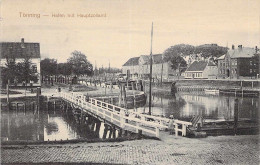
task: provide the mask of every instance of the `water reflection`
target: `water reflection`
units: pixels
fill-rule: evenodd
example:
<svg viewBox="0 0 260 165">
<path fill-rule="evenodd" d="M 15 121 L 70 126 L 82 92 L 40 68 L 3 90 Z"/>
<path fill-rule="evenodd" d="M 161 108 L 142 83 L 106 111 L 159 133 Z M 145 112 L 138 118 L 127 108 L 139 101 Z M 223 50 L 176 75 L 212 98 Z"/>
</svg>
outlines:
<svg viewBox="0 0 260 165">
<path fill-rule="evenodd" d="M 189 121 L 194 115 L 202 115 L 204 119 L 221 120 L 234 120 L 234 109 L 235 97 L 231 96 L 224 96 L 204 95 L 200 93 L 177 93 L 175 97 L 169 95 L 153 94 L 152 101 L 152 106 L 151 110 L 153 115 L 168 117 L 172 114 L 175 118 Z M 259 98 L 246 98 L 238 97 L 239 103 L 239 119 L 258 120 L 258 112 Z M 147 104 L 141 108 L 136 108 L 136 111 L 143 113 L 148 113 L 149 110 L 148 105 L 148 99 Z"/>
<path fill-rule="evenodd" d="M 53 110 L 47 111 L 21 110 L 7 110 L 1 112 L 1 141 L 15 141 L 19 140 L 38 141 L 46 141 L 80 139 L 84 138 L 85 139 L 112 138 L 118 138 L 118 131 L 114 130 L 110 127 L 92 117 L 87 117 L 86 114 L 80 115 L 73 114 L 72 111 L 57 110 L 57 108 L 54 112 Z"/>
<path fill-rule="evenodd" d="M 90 116 L 78 114 L 76 115 L 70 110 L 65 109 L 61 110 L 37 111 L 37 110 L 20 110 L 9 110 L 11 111 L 3 110 L 1 112 L 1 140 L 4 141 L 25 140 L 34 141 L 39 141 L 76 139 L 85 138 L 83 139 L 110 138 L 118 138 L 122 133 L 103 123 Z M 231 96 L 221 96 L 203 95 L 199 93 L 178 93 L 175 97 L 168 95 L 153 94 L 152 101 L 152 115 L 168 117 L 172 115 L 177 119 L 189 121 L 195 115 L 202 115 L 204 119 L 213 120 L 234 120 L 234 111 L 235 97 Z M 238 114 L 239 120 L 243 119 L 247 119 L 258 122 L 259 118 L 258 108 L 259 104 L 259 98 L 244 98 L 238 97 Z M 148 101 L 149 97 L 147 97 L 146 106 L 137 108 L 135 110 L 141 113 L 148 113 Z"/>
</svg>

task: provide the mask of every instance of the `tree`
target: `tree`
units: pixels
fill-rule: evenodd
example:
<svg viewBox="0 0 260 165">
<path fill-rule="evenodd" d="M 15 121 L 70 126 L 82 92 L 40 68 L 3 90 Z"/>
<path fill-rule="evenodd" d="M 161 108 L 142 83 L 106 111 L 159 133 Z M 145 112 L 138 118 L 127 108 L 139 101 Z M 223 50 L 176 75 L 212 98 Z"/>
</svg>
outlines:
<svg viewBox="0 0 260 165">
<path fill-rule="evenodd" d="M 195 48 L 195 47 L 191 45 L 185 44 L 180 44 L 172 46 L 164 51 L 163 56 L 164 54 L 164 59 L 166 60 L 170 60 L 172 57 L 177 56 L 181 56 L 181 57 L 192 54 L 193 52 L 194 54 Z"/>
<path fill-rule="evenodd" d="M 93 73 L 93 66 L 87 59 L 86 55 L 82 53 L 79 51 L 76 50 L 71 53 L 72 58 L 71 56 L 67 61 L 72 67 L 72 71 L 76 76 L 83 75 L 92 75 Z"/>
<path fill-rule="evenodd" d="M 16 78 L 18 72 L 17 71 L 17 66 L 15 57 L 12 57 L 6 56 L 6 67 L 1 67 L 0 69 L 2 84 L 2 86 L 5 86 L 7 83 L 9 79 L 11 81 L 9 82 L 14 82 L 14 81 Z"/>
<path fill-rule="evenodd" d="M 57 61 L 58 60 L 54 59 L 45 58 L 43 61 L 42 59 L 40 63 L 41 67 L 41 74 L 45 76 L 48 75 L 56 75 L 57 73 L 56 74 L 57 70 Z"/>
<path fill-rule="evenodd" d="M 59 63 L 57 67 L 57 73 L 60 74 L 67 76 L 72 74 L 72 65 L 69 63 Z"/>
<path fill-rule="evenodd" d="M 187 65 L 186 61 L 181 57 L 179 56 L 173 56 L 171 59 L 172 66 L 171 64 L 172 69 L 180 71 L 179 72 L 179 73 L 183 72 L 185 69 L 185 68 Z"/>
<path fill-rule="evenodd" d="M 203 45 L 197 46 L 195 49 L 194 53 L 197 54 L 201 54 L 202 57 L 206 58 L 215 57 L 219 57 L 227 53 L 228 48 L 226 47 L 222 47 L 215 44 L 205 44 Z"/>
<path fill-rule="evenodd" d="M 31 60 L 29 55 L 24 55 L 24 59 L 23 62 L 18 63 L 17 65 L 17 69 L 18 75 L 17 73 L 18 81 L 19 82 L 23 82 L 28 83 L 32 80 L 33 81 L 37 81 L 38 79 L 36 74 L 32 68 L 32 65 Z"/>
<path fill-rule="evenodd" d="M 177 70 L 178 72 L 178 78 L 180 74 L 181 76 L 181 71 L 182 73 L 185 69 L 187 65 L 186 61 L 183 58 L 183 56 L 188 55 L 193 53 L 195 49 L 195 47 L 191 45 L 180 44 L 180 45 L 171 46 L 171 47 L 165 50 L 163 54 L 165 62 L 166 61 L 170 61 L 172 69 Z"/>
</svg>

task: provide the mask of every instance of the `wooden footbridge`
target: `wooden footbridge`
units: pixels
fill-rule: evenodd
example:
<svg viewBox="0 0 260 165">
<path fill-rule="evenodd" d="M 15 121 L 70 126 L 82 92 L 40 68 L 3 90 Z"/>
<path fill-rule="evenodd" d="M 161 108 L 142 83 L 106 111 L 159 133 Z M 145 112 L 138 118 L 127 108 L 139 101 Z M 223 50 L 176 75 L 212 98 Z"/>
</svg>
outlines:
<svg viewBox="0 0 260 165">
<path fill-rule="evenodd" d="M 173 119 L 171 119 L 153 116 L 130 111 L 124 108 L 98 100 L 94 98 L 89 98 L 81 93 L 65 92 L 60 92 L 60 96 L 64 101 L 69 102 L 72 106 L 77 108 L 84 112 L 97 118 L 115 125 L 121 129 L 137 133 L 155 137 L 160 138 L 160 131 L 164 131 L 165 129 L 169 128 L 169 124 L 173 125 L 176 137 L 180 134 L 182 136 L 186 136 L 187 127 L 193 123 L 177 120 L 169 121 Z"/>
</svg>

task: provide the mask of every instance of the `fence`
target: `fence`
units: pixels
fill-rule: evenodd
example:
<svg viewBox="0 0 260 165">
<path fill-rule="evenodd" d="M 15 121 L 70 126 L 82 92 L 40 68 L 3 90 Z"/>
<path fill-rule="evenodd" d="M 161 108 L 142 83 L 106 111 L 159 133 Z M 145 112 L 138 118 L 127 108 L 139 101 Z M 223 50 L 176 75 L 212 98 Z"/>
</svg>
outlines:
<svg viewBox="0 0 260 165">
<path fill-rule="evenodd" d="M 131 112 L 124 108 L 111 104 L 98 100 L 94 98 L 89 98 L 79 93 L 67 93 L 61 92 L 59 96 L 68 101 L 76 105 L 85 112 L 89 112 L 96 115 L 101 118 L 118 126 L 123 129 L 131 131 L 138 133 L 140 131 L 159 138 L 159 134 L 160 130 L 163 130 L 168 128 L 169 123 L 171 119 L 153 116 L 142 114 L 135 112 Z M 180 131 L 182 136 L 186 136 L 186 130 L 189 125 L 192 125 L 192 123 L 178 120 L 174 120 L 175 135 L 177 136 Z"/>
</svg>

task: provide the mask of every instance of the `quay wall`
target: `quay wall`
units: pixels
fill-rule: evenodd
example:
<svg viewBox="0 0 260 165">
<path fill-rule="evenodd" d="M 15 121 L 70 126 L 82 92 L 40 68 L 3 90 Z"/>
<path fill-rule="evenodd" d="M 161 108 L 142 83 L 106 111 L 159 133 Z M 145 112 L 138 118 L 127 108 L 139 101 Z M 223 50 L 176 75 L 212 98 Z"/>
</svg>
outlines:
<svg viewBox="0 0 260 165">
<path fill-rule="evenodd" d="M 248 89 L 260 90 L 260 81 L 254 80 L 221 80 L 215 79 L 217 80 L 174 80 L 176 83 L 176 87 L 181 88 L 197 88 L 198 90 L 201 89 L 222 89 L 239 88 L 242 86 L 243 88 Z M 153 87 L 157 87 L 169 89 L 171 88 L 171 85 L 173 81 L 169 82 L 163 82 L 162 84 L 158 83 L 152 83 L 153 85 Z M 145 81 L 145 85 L 147 89 L 149 86 L 149 81 Z"/>
</svg>

